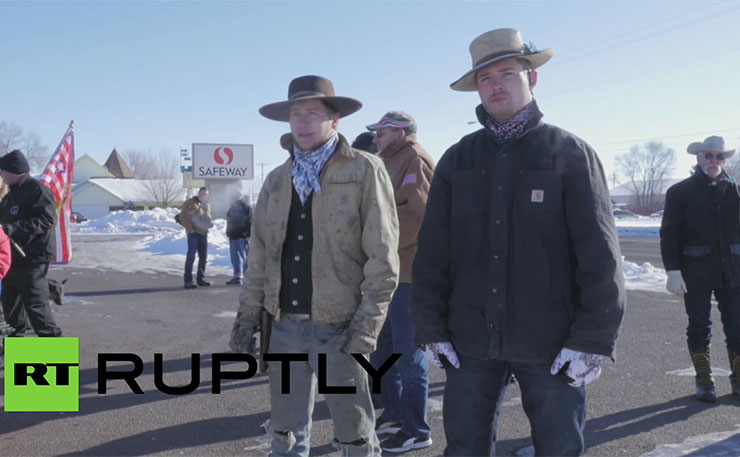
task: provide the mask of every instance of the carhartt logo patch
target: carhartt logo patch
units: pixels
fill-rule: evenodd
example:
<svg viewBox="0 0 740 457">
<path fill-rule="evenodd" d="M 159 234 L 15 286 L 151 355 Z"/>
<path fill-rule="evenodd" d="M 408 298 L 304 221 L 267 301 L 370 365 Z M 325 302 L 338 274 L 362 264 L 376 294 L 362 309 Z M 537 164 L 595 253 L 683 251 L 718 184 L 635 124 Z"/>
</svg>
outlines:
<svg viewBox="0 0 740 457">
<path fill-rule="evenodd" d="M 540 203 L 544 202 L 544 190 L 537 189 L 533 189 L 531 193 L 531 202 Z"/>
<path fill-rule="evenodd" d="M 416 175 L 417 174 L 413 173 L 405 176 L 403 180 L 401 185 L 411 184 L 416 183 Z"/>
<path fill-rule="evenodd" d="M 5 411 L 21 411 L 25 412 L 36 411 L 54 412 L 61 411 L 79 411 L 79 359 L 78 338 L 15 338 L 7 337 L 5 341 Z"/>
</svg>

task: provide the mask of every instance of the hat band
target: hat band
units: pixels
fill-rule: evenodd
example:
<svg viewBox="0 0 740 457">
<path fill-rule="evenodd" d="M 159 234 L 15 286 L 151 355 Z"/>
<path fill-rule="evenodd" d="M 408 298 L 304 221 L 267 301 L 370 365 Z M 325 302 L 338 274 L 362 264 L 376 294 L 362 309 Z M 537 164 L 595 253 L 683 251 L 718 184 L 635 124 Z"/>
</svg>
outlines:
<svg viewBox="0 0 740 457">
<path fill-rule="evenodd" d="M 289 100 L 310 96 L 327 96 L 327 95 L 321 92 L 315 91 L 299 91 L 289 96 Z"/>
<path fill-rule="evenodd" d="M 506 50 L 508 51 L 499 52 L 488 55 L 482 58 L 475 62 L 473 66 L 474 68 L 484 63 L 494 60 L 499 60 L 503 58 L 523 56 L 524 50 L 516 51 Z"/>
</svg>

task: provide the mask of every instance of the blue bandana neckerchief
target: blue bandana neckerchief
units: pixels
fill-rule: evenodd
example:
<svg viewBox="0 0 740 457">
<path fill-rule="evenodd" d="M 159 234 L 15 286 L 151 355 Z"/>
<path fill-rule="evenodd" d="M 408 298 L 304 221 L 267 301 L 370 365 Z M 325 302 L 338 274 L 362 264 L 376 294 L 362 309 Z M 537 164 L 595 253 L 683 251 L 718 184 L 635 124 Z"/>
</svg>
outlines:
<svg viewBox="0 0 740 457">
<path fill-rule="evenodd" d="M 531 102 L 523 108 L 511 118 L 503 123 L 499 123 L 489 116 L 486 117 L 485 125 L 493 134 L 499 144 L 503 144 L 516 139 L 520 137 L 524 131 L 525 126 L 527 122 L 534 115 L 536 111 L 534 102 Z"/>
<path fill-rule="evenodd" d="M 312 191 L 314 191 L 321 196 L 321 188 L 318 175 L 334 151 L 338 142 L 338 133 L 335 131 L 326 142 L 317 149 L 312 151 L 301 151 L 295 142 L 293 146 L 293 150 L 294 158 L 291 171 L 292 181 L 294 187 L 303 205 L 305 204 Z"/>
</svg>

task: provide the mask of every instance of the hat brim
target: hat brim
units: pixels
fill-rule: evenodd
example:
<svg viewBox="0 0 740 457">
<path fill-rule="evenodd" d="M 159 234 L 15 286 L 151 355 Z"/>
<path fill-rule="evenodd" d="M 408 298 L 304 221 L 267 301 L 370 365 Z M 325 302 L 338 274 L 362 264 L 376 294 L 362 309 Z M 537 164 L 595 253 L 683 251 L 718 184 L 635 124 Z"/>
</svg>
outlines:
<svg viewBox="0 0 740 457">
<path fill-rule="evenodd" d="M 358 100 L 347 97 L 335 96 L 329 97 L 321 95 L 309 95 L 311 96 L 300 97 L 290 100 L 273 103 L 262 106 L 259 110 L 260 115 L 272 120 L 288 122 L 289 118 L 290 106 L 295 102 L 315 99 L 324 100 L 337 110 L 340 117 L 345 117 L 356 112 L 362 108 L 362 103 Z"/>
<path fill-rule="evenodd" d="M 707 148 L 703 142 L 696 142 L 690 144 L 687 149 L 687 152 L 692 155 L 696 155 L 701 152 L 718 152 L 724 154 L 726 158 L 732 157 L 736 151 L 736 149 L 724 150 L 718 150 L 711 148 Z"/>
<path fill-rule="evenodd" d="M 451 89 L 458 91 L 476 91 L 477 87 L 475 75 L 481 69 L 497 62 L 512 58 L 528 60 L 533 70 L 543 65 L 551 59 L 554 53 L 554 49 L 548 48 L 532 54 L 525 55 L 516 53 L 500 55 L 480 63 L 472 69 L 464 74 L 461 78 L 450 84 Z"/>
</svg>

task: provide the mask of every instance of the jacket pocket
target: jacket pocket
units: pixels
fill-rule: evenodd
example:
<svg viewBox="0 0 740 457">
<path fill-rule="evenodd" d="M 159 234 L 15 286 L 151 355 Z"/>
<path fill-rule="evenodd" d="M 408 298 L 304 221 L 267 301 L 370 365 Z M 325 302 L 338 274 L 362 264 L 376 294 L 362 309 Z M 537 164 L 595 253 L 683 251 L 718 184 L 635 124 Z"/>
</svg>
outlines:
<svg viewBox="0 0 740 457">
<path fill-rule="evenodd" d="M 690 257 L 699 257 L 706 256 L 710 255 L 711 251 L 710 246 L 685 246 L 683 250 L 683 255 Z M 738 247 L 738 253 L 740 253 L 740 245 L 732 245 Z"/>
</svg>

